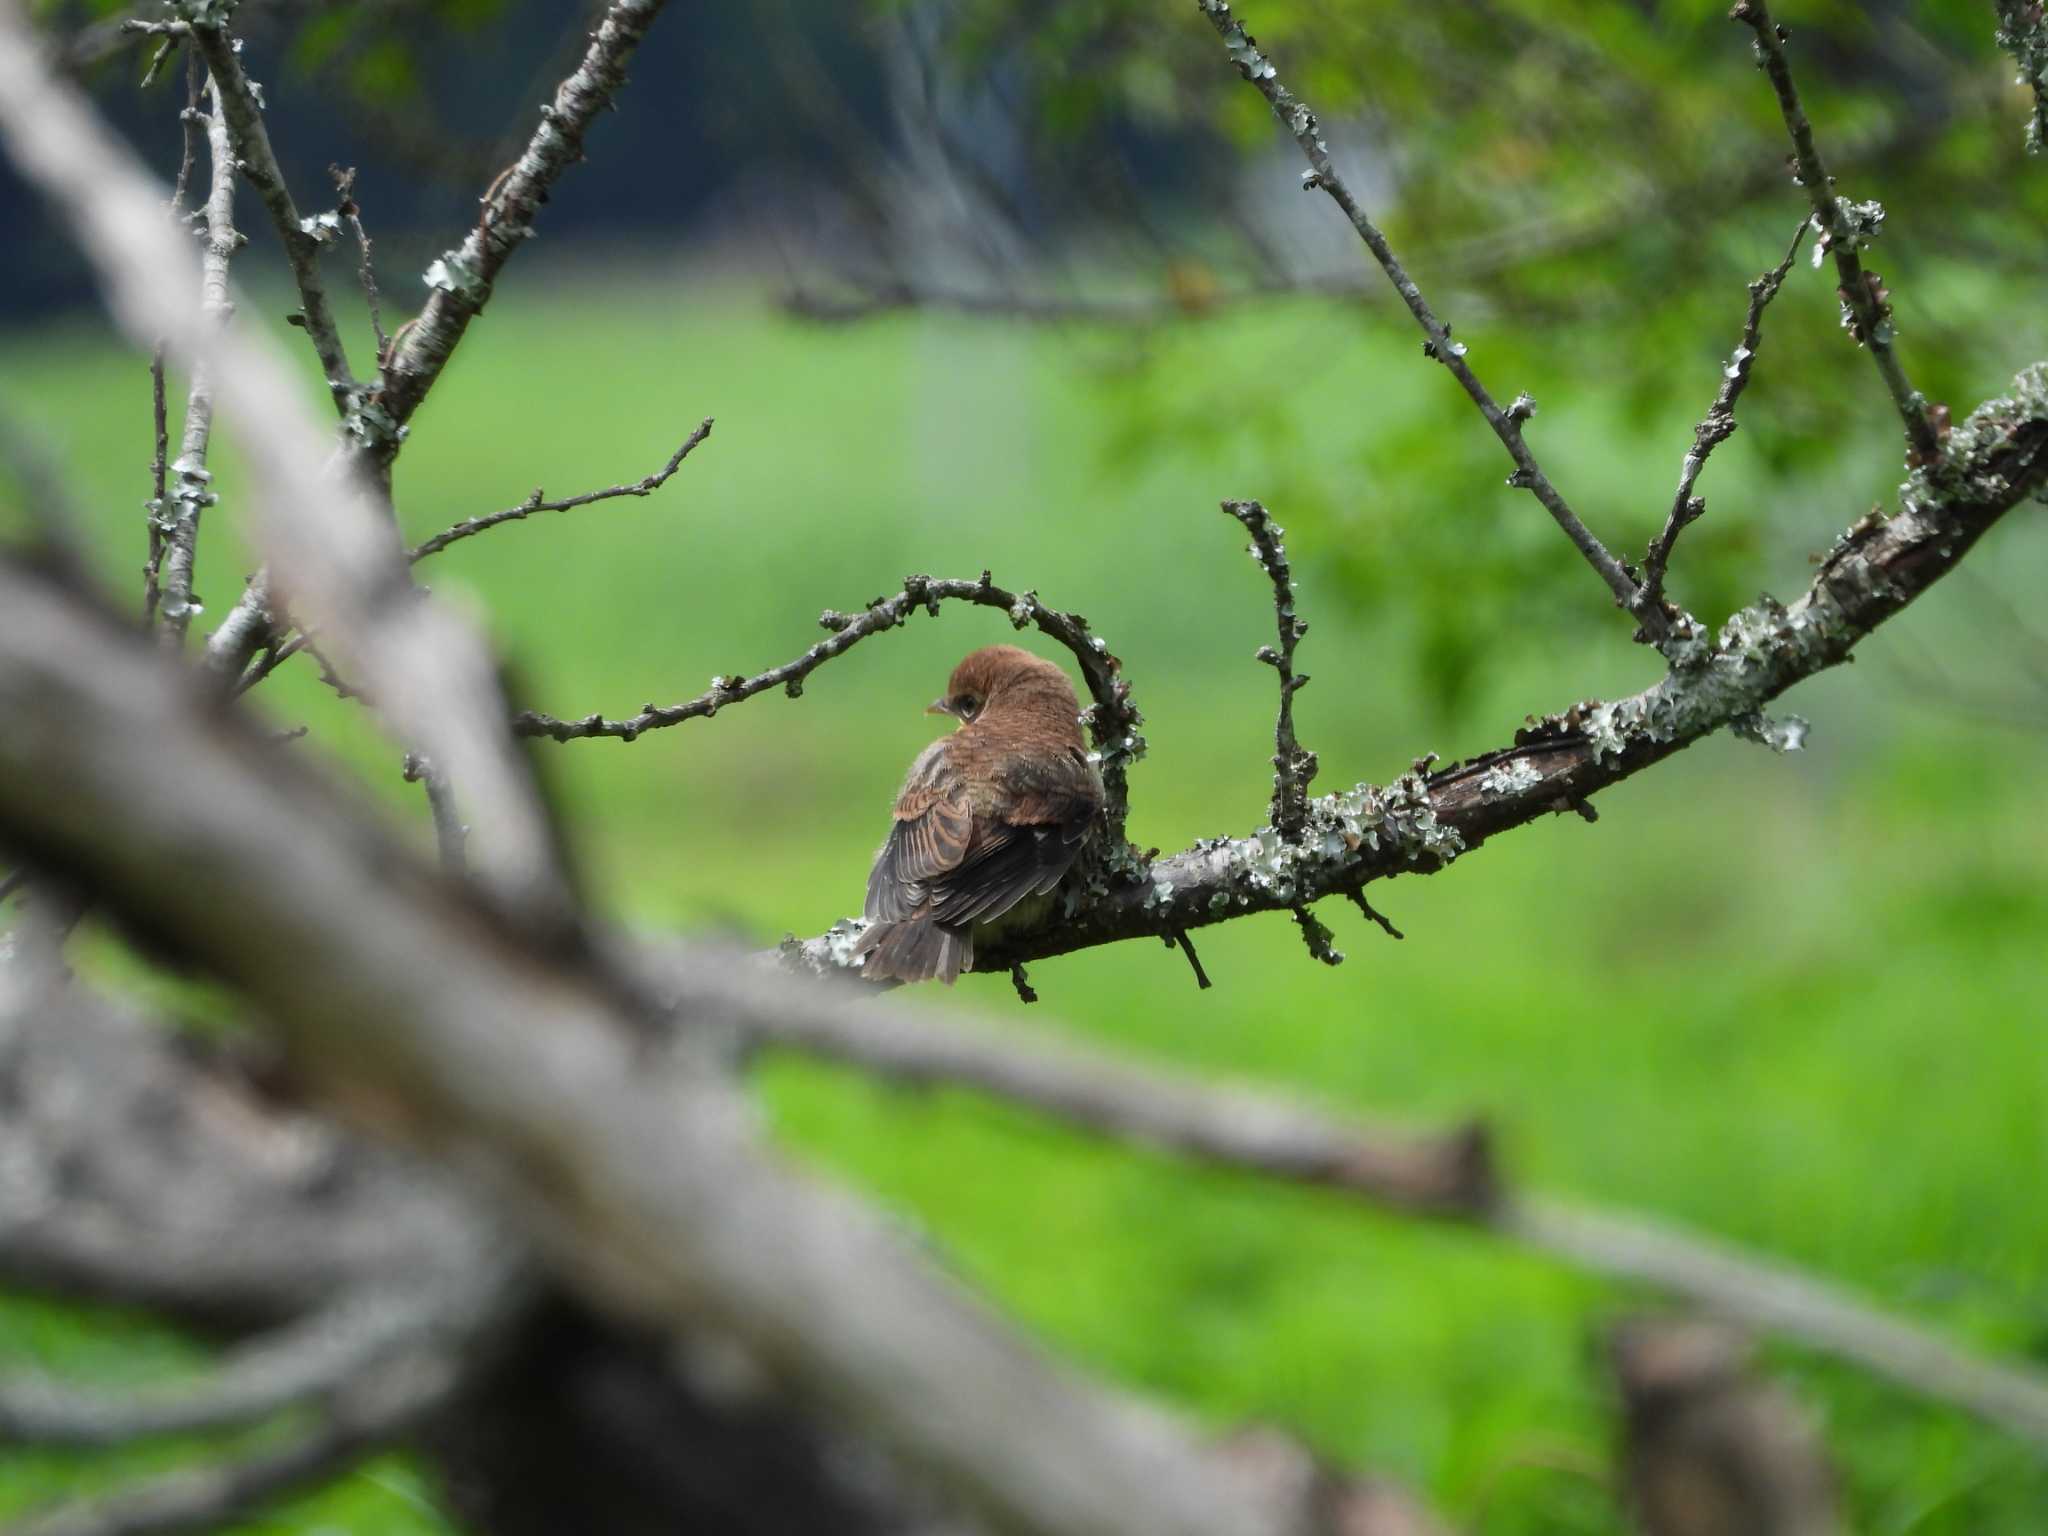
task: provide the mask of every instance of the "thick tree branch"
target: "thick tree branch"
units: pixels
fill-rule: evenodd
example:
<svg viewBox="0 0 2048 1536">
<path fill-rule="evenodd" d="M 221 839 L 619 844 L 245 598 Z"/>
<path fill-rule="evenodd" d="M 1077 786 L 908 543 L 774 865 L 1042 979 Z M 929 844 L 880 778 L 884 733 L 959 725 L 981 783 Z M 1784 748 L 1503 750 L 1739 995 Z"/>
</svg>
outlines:
<svg viewBox="0 0 2048 1536">
<path fill-rule="evenodd" d="M 1812 219 L 1802 219 L 1781 262 L 1749 284 L 1749 301 L 1741 337 L 1722 373 L 1722 382 L 1704 418 L 1695 428 L 1693 444 L 1685 456 L 1676 493 L 1661 532 L 1651 542 L 1644 561 L 1642 581 L 1645 602 L 1661 606 L 1671 552 L 1681 532 L 1705 512 L 1705 502 L 1692 492 L 1711 452 L 1737 429 L 1733 412 L 1749 380 L 1760 343 L 1762 314 L 1778 292 L 1796 259 Z"/>
<path fill-rule="evenodd" d="M 1514 743 L 1463 763 L 1404 776 L 1384 788 L 1367 784 L 1309 801 L 1304 839 L 1292 844 L 1267 827 L 1248 837 L 1212 839 L 1132 872 L 1134 879 L 1073 889 L 1065 909 L 977 943 L 977 967 L 988 971 L 1131 938 L 1157 939 L 1256 912 L 1279 912 L 1395 875 L 1435 872 L 1494 836 L 1550 813 L 1583 808 L 1591 796 L 1724 728 L 1761 733 L 1765 707 L 1797 683 L 1847 659 L 1856 644 L 1947 573 L 2004 513 L 2048 483 L 2048 363 L 2020 374 L 2010 396 L 1986 402 L 1944 440 L 1938 461 L 1911 471 L 1896 515 L 1858 520 L 1829 549 L 1809 589 L 1788 607 L 1769 597 L 1731 617 L 1716 639 L 1700 635 L 1674 648 L 1671 673 L 1641 693 L 1608 702 L 1587 701 L 1520 730 Z M 843 967 L 858 924 L 841 924 L 834 932 L 784 948 L 791 964 L 822 973 Z"/>
<path fill-rule="evenodd" d="M 465 520 L 431 537 L 412 549 L 408 558 L 415 564 L 459 541 L 505 523 L 523 519 L 539 512 L 559 512 L 619 497 L 646 497 L 665 484 L 677 471 L 684 460 L 711 432 L 713 420 L 706 417 L 659 469 L 637 481 L 553 501 L 542 500 L 543 492 L 537 488 L 527 501 L 515 507 Z"/>
<path fill-rule="evenodd" d="M 1106 790 L 1105 811 L 1113 847 L 1119 844 L 1128 803 L 1128 767 L 1144 755 L 1146 741 L 1137 733 L 1143 717 L 1132 702 L 1130 686 L 1121 676 L 1121 664 L 1081 615 L 1047 607 L 1032 590 L 1019 593 L 996 586 L 986 570 L 975 581 L 911 575 L 897 594 L 873 600 L 858 615 L 826 610 L 819 623 L 832 634 L 788 662 L 753 675 L 714 678 L 711 689 L 696 698 L 668 706 L 649 703 L 633 716 L 615 719 L 593 714 L 572 721 L 528 710 L 513 716 L 513 731 L 522 736 L 542 736 L 560 742 L 599 737 L 633 741 L 647 731 L 715 715 L 719 709 L 778 688 L 795 698 L 810 674 L 867 637 L 902 625 L 920 608 L 936 616 L 943 601 L 952 600 L 1005 611 L 1016 629 L 1033 626 L 1072 653 L 1094 703 L 1086 714 Z"/>
<path fill-rule="evenodd" d="M 1930 463 L 1938 452 L 1938 437 L 1924 398 L 1912 386 L 1894 352 L 1890 305 L 1882 283 L 1862 266 L 1858 250 L 1873 237 L 1884 212 L 1874 204 L 1851 207 L 1838 198 L 1793 82 L 1784 48 L 1786 33 L 1770 17 L 1766 0 L 1737 0 L 1729 15 L 1754 29 L 1758 62 L 1771 81 L 1792 144 L 1799 178 L 1809 197 L 1822 238 L 1835 260 L 1846 327 L 1870 352 L 1903 423 L 1913 463 Z"/>
<path fill-rule="evenodd" d="M 910 1083 L 959 1086 L 1029 1108 L 1105 1138 L 1164 1148 L 1199 1161 L 1322 1187 L 1378 1206 L 1475 1225 L 1591 1273 L 1657 1288 L 1736 1322 L 1817 1348 L 1928 1397 L 1959 1406 L 2039 1444 L 2048 1445 L 2048 1381 L 2020 1366 L 1986 1360 L 1787 1265 L 1647 1219 L 1517 1192 L 1502 1176 L 1484 1126 L 1476 1122 L 1434 1134 L 1367 1127 L 1271 1092 L 1201 1082 L 1152 1065 L 1140 1067 L 1074 1045 L 1020 1037 L 1015 1026 L 981 1026 L 955 1016 L 935 1019 L 830 1001 L 745 1015 L 748 1037 Z"/>
<path fill-rule="evenodd" d="M 1425 334 L 1424 354 L 1443 364 L 1466 392 L 1517 465 L 1508 484 L 1530 490 L 1613 594 L 1618 606 L 1634 614 L 1653 640 L 1663 638 L 1664 622 L 1661 610 L 1640 605 L 1638 584 L 1572 510 L 1542 470 L 1524 438 L 1520 425 L 1530 413 L 1526 407 L 1502 410 L 1465 360 L 1467 345 L 1452 339 L 1449 326 L 1440 321 L 1377 227 L 1335 170 L 1314 112 L 1277 81 L 1277 69 L 1232 14 L 1227 0 L 1196 0 L 1199 7 L 1219 35 L 1242 74 L 1268 102 L 1278 120 L 1299 145 L 1312 168 L 1304 180 L 1305 189 L 1322 189 L 1349 219 Z"/>
<path fill-rule="evenodd" d="M 1309 627 L 1296 612 L 1294 585 L 1283 545 L 1284 529 L 1273 523 L 1265 508 L 1257 501 L 1226 501 L 1222 509 L 1243 525 L 1253 541 L 1248 550 L 1272 584 L 1279 648 L 1261 646 L 1256 658 L 1274 668 L 1278 676 L 1279 702 L 1275 732 L 1274 785 L 1270 814 L 1272 827 L 1288 841 L 1299 840 L 1306 820 L 1307 790 L 1317 771 L 1317 755 L 1301 747 L 1294 732 L 1292 698 L 1310 679 L 1293 671 L 1294 650 Z"/>
<path fill-rule="evenodd" d="M 236 42 L 221 23 L 194 18 L 190 36 L 206 62 L 237 160 L 268 212 L 293 274 L 301 304 L 298 317 L 314 346 L 337 412 L 346 416 L 352 408 L 355 385 L 319 266 L 323 243 L 301 217 L 270 142 L 256 90 L 242 66 Z M 219 15 L 218 8 L 207 8 L 199 14 Z"/>
</svg>

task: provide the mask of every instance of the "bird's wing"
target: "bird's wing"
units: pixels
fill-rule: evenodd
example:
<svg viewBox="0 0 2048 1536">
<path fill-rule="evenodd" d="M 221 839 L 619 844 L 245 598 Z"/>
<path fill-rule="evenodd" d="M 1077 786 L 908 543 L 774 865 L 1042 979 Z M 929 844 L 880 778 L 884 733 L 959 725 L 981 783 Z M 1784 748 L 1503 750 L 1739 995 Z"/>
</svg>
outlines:
<svg viewBox="0 0 2048 1536">
<path fill-rule="evenodd" d="M 900 921 L 916 915 L 928 905 L 934 885 L 969 859 L 974 839 L 974 817 L 964 797 L 952 797 L 922 786 L 907 786 L 896 807 L 894 824 L 872 867 L 866 893 L 865 914 L 872 921 Z"/>
<path fill-rule="evenodd" d="M 972 845 L 958 867 L 934 878 L 931 887 L 935 920 L 954 926 L 994 920 L 1027 896 L 1051 891 L 1073 864 L 1101 802 L 1100 782 L 1081 754 L 1046 762 L 1036 760 L 1009 781 L 998 815 L 977 821 Z"/>
</svg>

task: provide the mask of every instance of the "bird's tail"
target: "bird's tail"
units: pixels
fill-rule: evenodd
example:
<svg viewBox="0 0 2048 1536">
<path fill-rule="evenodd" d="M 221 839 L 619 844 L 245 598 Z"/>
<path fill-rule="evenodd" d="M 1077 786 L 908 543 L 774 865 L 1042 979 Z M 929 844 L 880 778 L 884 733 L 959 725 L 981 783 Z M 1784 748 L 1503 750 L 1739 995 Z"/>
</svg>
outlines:
<svg viewBox="0 0 2048 1536">
<path fill-rule="evenodd" d="M 950 986 L 961 972 L 973 969 L 973 940 L 969 929 L 950 927 L 924 917 L 912 917 L 902 921 L 872 923 L 856 943 L 854 953 L 863 958 L 862 975 L 869 980 L 911 983 L 937 978 Z"/>
</svg>

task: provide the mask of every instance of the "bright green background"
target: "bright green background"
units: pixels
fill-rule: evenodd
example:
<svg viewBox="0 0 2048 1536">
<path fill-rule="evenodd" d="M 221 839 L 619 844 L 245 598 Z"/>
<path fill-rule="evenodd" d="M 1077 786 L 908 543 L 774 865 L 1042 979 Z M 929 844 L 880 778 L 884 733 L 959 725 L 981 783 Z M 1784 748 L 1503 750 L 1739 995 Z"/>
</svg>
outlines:
<svg viewBox="0 0 2048 1536">
<path fill-rule="evenodd" d="M 2026 507 L 1985 543 L 1964 575 L 1789 702 L 1816 722 L 1809 751 L 1787 759 L 1719 738 L 1600 798 L 1598 826 L 1558 819 L 1507 836 L 1441 876 L 1374 888 L 1408 939 L 1397 945 L 1329 902 L 1347 965 L 1314 965 L 1285 917 L 1241 921 L 1199 936 L 1215 990 L 1197 993 L 1179 955 L 1148 944 L 1036 966 L 1041 1005 L 1026 1013 L 1000 977 L 905 1002 L 985 1011 L 1180 1065 L 1290 1086 L 1344 1110 L 1418 1120 L 1483 1111 L 1499 1126 L 1515 1176 L 1540 1189 L 1636 1207 L 1784 1255 L 1983 1346 L 2048 1362 L 2048 1055 L 2043 1052 L 2043 694 L 1995 593 L 2031 606 L 2048 566 L 2040 509 Z M 487 616 L 532 704 L 566 716 L 684 697 L 810 644 L 819 608 L 857 606 L 912 571 L 996 577 L 1086 613 L 1128 665 L 1153 749 L 1134 775 L 1133 837 L 1169 848 L 1259 824 L 1270 769 L 1269 601 L 1219 498 L 1264 494 L 1285 522 L 1290 478 L 1344 487 L 1361 430 L 1440 410 L 1451 382 L 1398 341 L 1313 304 L 1247 311 L 1176 337 L 1048 333 L 921 318 L 818 331 L 775 318 L 746 289 L 643 263 L 518 270 L 417 422 L 398 485 L 412 535 L 518 500 L 538 482 L 557 495 L 645 474 L 707 413 L 717 431 L 664 493 L 498 530 L 420 568 L 441 593 Z M 764 1084 L 776 1122 L 805 1159 L 869 1190 L 1054 1347 L 1214 1421 L 1276 1420 L 1347 1463 L 1406 1476 L 1488 1536 L 1619 1529 L 1595 1484 L 1613 1423 L 1590 1340 L 1628 1297 L 1481 1238 L 1094 1144 L 956 1094 L 902 1092 L 784 1064 Z M 919 710 L 960 652 L 1011 635 L 999 615 L 950 611 L 860 646 L 791 702 L 776 694 L 635 743 L 541 744 L 600 909 L 635 926 L 772 941 L 854 912 L 897 775 L 933 728 Z M 1518 603 L 1493 580 L 1431 593 L 1487 657 L 1468 706 L 1449 715 L 1419 684 L 1411 595 L 1379 612 L 1347 569 L 1400 593 L 1403 548 L 1362 485 L 1291 538 L 1310 619 L 1299 721 L 1332 786 L 1503 743 L 1524 714 L 1643 684 L 1655 674 L 1590 574 Z M 2048 1465 L 2037 1451 L 1789 1349 L 1773 1357 L 1828 1425 L 1863 1532 L 2019 1536 L 2043 1529 Z M 80 322 L 5 339 L 6 392 L 71 461 L 110 583 L 132 602 L 142 545 L 147 386 L 141 363 Z M 1749 585 L 1795 593 L 1816 551 L 1898 479 L 1875 377 L 1828 405 L 1846 466 L 1766 482 L 1740 433 L 1708 470 L 1709 495 L 1758 514 Z M 1658 519 L 1690 430 L 1679 412 L 1641 420 L 1593 374 L 1550 382 L 1534 444 L 1595 528 L 1638 549 Z M 0 1360 L 111 1381 L 172 1370 L 189 1352 L 141 1323 L 16 1301 L 0 1305 Z M 1533 504 L 1422 446 L 1411 470 L 1486 562 L 1551 561 L 1563 545 Z M 395 757 L 293 662 L 260 701 L 427 831 Z M 438 1530 L 425 1481 L 386 1464 L 253 1529 L 380 1536 Z M 1135 460 L 1119 452 L 1133 354 L 1178 348 L 1179 366 L 1146 368 L 1146 404 L 1197 422 L 1258 407 L 1290 424 L 1283 457 L 1240 433 Z M 220 533 L 248 511 L 229 457 L 199 566 L 211 627 L 249 563 Z M 100 1463 L 10 1452 L 0 1462 L 0 1510 L 105 1480 Z M 1831 281 L 1801 271 L 1784 304 L 1832 312 Z M 1759 248 L 1728 269 L 1730 335 L 1742 280 L 1774 253 Z M 1918 681 L 1931 668 L 1969 683 L 1947 707 Z M 1693 360 L 1701 406 L 1713 388 L 1717 337 Z M 1774 410 L 1768 341 L 1751 409 Z"/>
</svg>

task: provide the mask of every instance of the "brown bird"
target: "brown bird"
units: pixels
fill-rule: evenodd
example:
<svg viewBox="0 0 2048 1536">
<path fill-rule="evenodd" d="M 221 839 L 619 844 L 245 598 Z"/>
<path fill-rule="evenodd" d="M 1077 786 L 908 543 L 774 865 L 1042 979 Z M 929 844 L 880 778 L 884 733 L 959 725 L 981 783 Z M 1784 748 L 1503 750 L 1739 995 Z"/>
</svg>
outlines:
<svg viewBox="0 0 2048 1536">
<path fill-rule="evenodd" d="M 974 932 L 1010 912 L 1023 898 L 1049 893 L 1074 863 L 1102 805 L 1103 785 L 1085 750 L 1075 692 L 1062 668 L 1019 648 L 1000 644 L 974 651 L 957 665 L 944 693 L 926 712 L 952 715 L 960 727 L 922 751 L 910 770 L 895 806 L 893 829 L 877 855 L 867 886 L 865 914 L 870 924 L 854 947 L 868 979 L 913 982 L 938 977 L 950 984 L 974 963 Z"/>
</svg>

